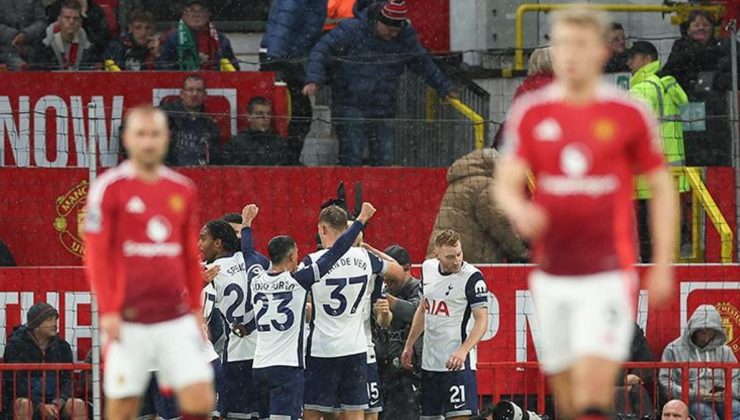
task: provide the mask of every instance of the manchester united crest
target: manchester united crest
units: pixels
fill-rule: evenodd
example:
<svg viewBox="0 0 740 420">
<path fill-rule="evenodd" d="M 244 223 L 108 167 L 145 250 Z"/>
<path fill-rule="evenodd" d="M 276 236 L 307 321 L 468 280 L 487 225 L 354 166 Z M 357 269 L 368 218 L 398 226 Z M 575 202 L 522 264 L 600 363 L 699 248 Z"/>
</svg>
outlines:
<svg viewBox="0 0 740 420">
<path fill-rule="evenodd" d="M 609 119 L 605 118 L 598 118 L 594 123 L 592 127 L 592 131 L 595 138 L 600 141 L 605 142 L 612 140 L 616 133 L 617 128 L 615 122 Z"/>
<path fill-rule="evenodd" d="M 82 257 L 84 254 L 84 249 L 83 236 L 84 228 L 85 206 L 89 184 L 88 180 L 82 180 L 76 185 L 64 194 L 57 197 L 55 208 L 57 215 L 54 221 L 54 227 L 58 234 L 59 240 L 66 250 L 75 255 Z"/>
<path fill-rule="evenodd" d="M 740 351 L 740 310 L 731 303 L 729 302 L 719 302 L 714 305 L 722 318 L 722 325 L 725 330 L 727 337 L 727 344 L 732 349 L 733 353 L 738 354 Z"/>
</svg>

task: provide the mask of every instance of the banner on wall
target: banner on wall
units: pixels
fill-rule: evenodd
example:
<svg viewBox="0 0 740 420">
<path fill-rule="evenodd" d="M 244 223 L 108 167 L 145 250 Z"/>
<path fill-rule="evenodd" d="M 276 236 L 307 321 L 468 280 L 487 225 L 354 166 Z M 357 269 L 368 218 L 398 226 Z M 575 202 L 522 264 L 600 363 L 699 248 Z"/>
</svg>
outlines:
<svg viewBox="0 0 740 420">
<path fill-rule="evenodd" d="M 34 302 L 44 301 L 53 304 L 60 311 L 60 333 L 72 344 L 77 358 L 82 361 L 90 348 L 91 326 L 90 306 L 91 296 L 81 268 L 14 268 L 1 270 L 3 280 L 0 284 L 0 355 L 4 350 L 5 340 L 15 326 L 25 321 L 26 312 Z M 723 324 L 728 336 L 728 344 L 738 357 L 740 338 L 738 319 L 740 305 L 740 284 L 736 279 L 740 277 L 740 265 L 716 266 L 697 266 L 679 266 L 675 274 L 680 280 L 677 294 L 669 304 L 657 309 L 648 305 L 649 297 L 645 291 L 640 293 L 636 310 L 636 322 L 645 330 L 647 339 L 655 355 L 659 359 L 665 345 L 680 335 L 688 318 L 699 305 L 706 303 L 716 306 L 722 317 Z M 481 342 L 478 349 L 478 362 L 537 361 L 536 338 L 539 334 L 525 280 L 532 267 L 482 266 L 482 270 L 495 304 L 490 306 L 488 340 Z M 480 370 L 481 392 L 486 392 L 485 384 L 489 384 L 488 371 Z"/>
<path fill-rule="evenodd" d="M 35 167 L 87 167 L 89 158 L 88 141 L 90 137 L 96 138 L 100 166 L 109 167 L 117 163 L 119 148 L 118 132 L 126 109 L 143 104 L 159 105 L 164 101 L 176 98 L 188 73 L 174 72 L 103 72 L 13 73 L 3 74 L 3 91 L 0 98 L 0 166 Z M 201 72 L 206 81 L 207 98 L 204 109 L 219 123 L 222 141 L 239 132 L 246 124 L 245 118 L 238 117 L 246 113 L 246 103 L 254 96 L 264 96 L 273 101 L 275 116 L 288 115 L 288 96 L 284 85 L 276 83 L 272 73 L 252 72 Z M 278 131 L 285 133 L 287 118 L 278 118 L 275 125 Z"/>
</svg>

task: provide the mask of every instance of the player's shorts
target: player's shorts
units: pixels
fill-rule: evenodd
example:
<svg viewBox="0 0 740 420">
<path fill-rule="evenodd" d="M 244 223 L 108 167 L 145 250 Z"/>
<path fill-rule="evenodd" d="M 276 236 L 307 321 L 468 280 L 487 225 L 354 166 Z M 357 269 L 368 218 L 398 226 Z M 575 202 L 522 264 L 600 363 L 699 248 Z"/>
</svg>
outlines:
<svg viewBox="0 0 740 420">
<path fill-rule="evenodd" d="M 304 369 L 297 367 L 275 366 L 276 367 L 257 368 L 253 370 L 256 404 L 260 419 L 275 419 L 296 420 L 301 419 L 304 389 Z"/>
<path fill-rule="evenodd" d="M 124 322 L 121 327 L 119 340 L 107 342 L 104 338 L 105 346 L 105 360 L 104 383 L 105 393 L 108 398 L 117 399 L 137 397 L 143 394 L 150 381 L 152 370 L 156 370 L 160 387 L 177 390 L 193 384 L 213 381 L 213 370 L 205 355 L 205 338 L 193 315 L 186 315 L 179 318 L 154 324 L 144 324 Z"/>
<path fill-rule="evenodd" d="M 374 362 L 367 364 L 367 390 L 369 403 L 365 413 L 378 413 L 383 411 L 382 392 L 377 363 Z"/>
<path fill-rule="evenodd" d="M 150 381 L 143 399 L 139 420 L 145 420 L 158 418 L 164 420 L 173 420 L 179 418 L 179 413 L 174 395 L 170 392 L 165 395 L 160 389 L 156 378 L 156 374 L 152 372 Z"/>
<path fill-rule="evenodd" d="M 467 370 L 440 372 L 422 370 L 421 389 L 421 420 L 436 420 L 464 416 L 474 416 L 478 414 L 478 403 L 476 374 L 474 370 Z"/>
<path fill-rule="evenodd" d="M 218 407 L 218 411 L 223 418 L 244 419 L 250 419 L 257 416 L 257 411 L 254 399 L 253 373 L 252 368 L 253 360 L 243 360 L 245 361 L 226 362 L 222 363 L 222 382 L 219 390 Z"/>
<path fill-rule="evenodd" d="M 325 412 L 335 412 L 337 407 L 345 411 L 364 410 L 368 408 L 367 375 L 367 369 L 366 352 L 358 354 L 333 358 L 307 357 L 306 362 L 304 402 L 304 409 Z"/>
<path fill-rule="evenodd" d="M 543 371 L 549 374 L 556 374 L 569 369 L 578 359 L 588 356 L 597 357 L 622 363 L 628 356 L 634 328 L 634 302 L 637 292 L 637 274 L 632 271 L 613 271 L 580 276 L 557 276 L 534 270 L 529 279 L 529 284 L 539 325 L 541 350 L 539 360 Z"/>
</svg>

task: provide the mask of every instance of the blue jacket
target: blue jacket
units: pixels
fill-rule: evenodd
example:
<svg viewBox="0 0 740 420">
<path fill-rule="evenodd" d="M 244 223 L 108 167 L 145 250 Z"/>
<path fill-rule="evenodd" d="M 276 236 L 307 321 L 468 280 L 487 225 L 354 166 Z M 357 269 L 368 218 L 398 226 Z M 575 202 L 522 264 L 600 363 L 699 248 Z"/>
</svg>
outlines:
<svg viewBox="0 0 740 420">
<path fill-rule="evenodd" d="M 320 38 L 327 14 L 327 6 L 328 0 L 280 0 L 273 1 L 269 12 L 266 30 L 260 46 L 265 50 L 266 55 L 271 58 L 303 58 L 307 57 L 311 49 Z"/>
<path fill-rule="evenodd" d="M 137 71 L 156 70 L 160 69 L 161 65 L 159 58 L 155 57 L 146 46 L 140 46 L 135 43 L 130 33 L 125 33 L 120 38 L 109 43 L 102 60 L 111 60 L 123 71 L 128 70 Z"/>
<path fill-rule="evenodd" d="M 375 22 L 362 12 L 358 18 L 343 21 L 333 30 L 326 34 L 312 50 L 307 65 L 305 83 L 331 84 L 332 90 L 332 103 L 333 113 L 340 116 L 348 110 L 359 111 L 369 117 L 390 117 L 396 114 L 399 80 L 407 66 L 414 72 L 423 77 L 427 83 L 437 90 L 441 96 L 446 96 L 455 86 L 438 67 L 429 54 L 419 43 L 414 29 L 409 24 L 394 40 L 386 41 L 377 36 L 375 32 Z"/>
</svg>

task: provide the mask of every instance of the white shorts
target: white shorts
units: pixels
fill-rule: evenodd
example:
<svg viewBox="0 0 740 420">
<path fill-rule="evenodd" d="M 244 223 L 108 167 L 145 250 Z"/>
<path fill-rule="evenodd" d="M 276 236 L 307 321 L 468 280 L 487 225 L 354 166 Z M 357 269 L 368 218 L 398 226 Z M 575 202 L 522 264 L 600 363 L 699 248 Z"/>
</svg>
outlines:
<svg viewBox="0 0 740 420">
<path fill-rule="evenodd" d="M 207 356 L 207 343 L 193 315 L 186 315 L 176 319 L 153 324 L 127 323 L 122 324 L 119 340 L 106 343 L 104 358 L 104 391 L 107 398 L 117 399 L 141 396 L 144 393 L 151 377 L 151 371 L 156 370 L 157 379 L 161 387 L 177 390 L 192 384 L 213 381 L 213 371 Z"/>
<path fill-rule="evenodd" d="M 548 374 L 556 374 L 568 370 L 579 359 L 587 356 L 598 357 L 617 362 L 624 362 L 628 356 L 634 330 L 634 302 L 637 292 L 637 273 L 630 271 L 613 271 L 581 276 L 557 276 L 534 270 L 529 279 L 529 285 L 539 326 L 540 350 L 538 356 L 542 370 Z"/>
</svg>

